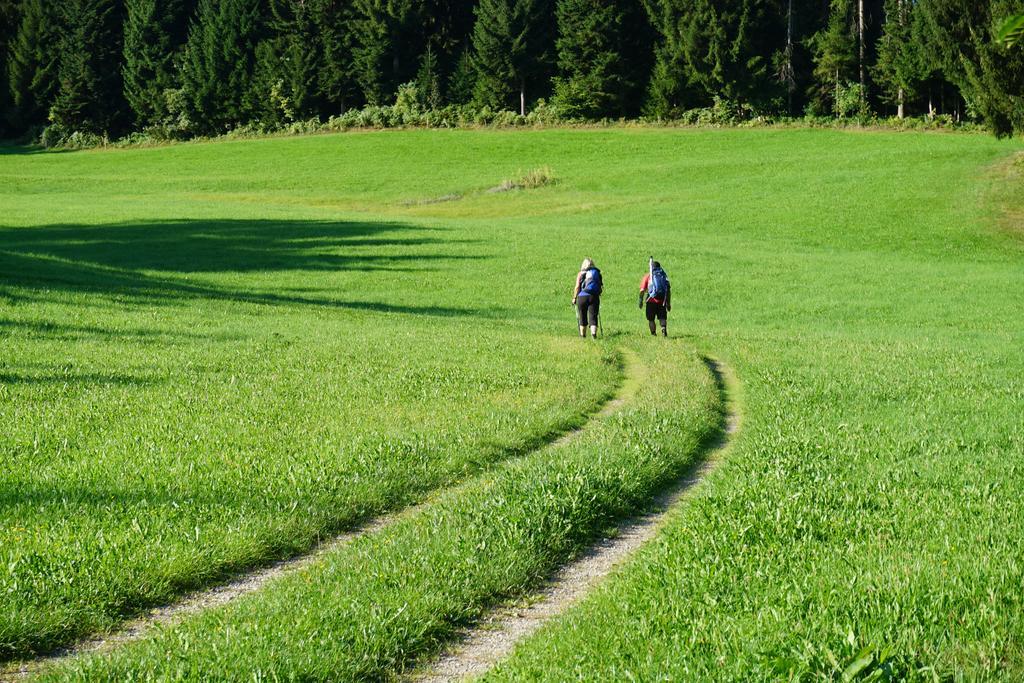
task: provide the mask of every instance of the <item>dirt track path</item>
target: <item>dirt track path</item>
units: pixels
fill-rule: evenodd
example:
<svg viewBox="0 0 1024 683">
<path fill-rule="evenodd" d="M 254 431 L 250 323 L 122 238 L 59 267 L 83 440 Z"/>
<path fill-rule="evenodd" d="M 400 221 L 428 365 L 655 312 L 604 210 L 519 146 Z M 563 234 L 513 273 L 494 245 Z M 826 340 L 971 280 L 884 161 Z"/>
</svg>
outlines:
<svg viewBox="0 0 1024 683">
<path fill-rule="evenodd" d="M 362 536 L 376 533 L 401 518 L 414 514 L 447 488 L 430 492 L 424 502 L 392 513 L 382 515 L 351 531 L 343 533 L 326 540 L 310 551 L 239 576 L 225 584 L 187 594 L 177 602 L 149 610 L 145 614 L 125 622 L 112 632 L 89 637 L 74 644 L 32 659 L 0 664 L 0 683 L 11 683 L 23 681 L 43 668 L 83 655 L 106 652 L 124 644 L 143 638 L 157 628 L 174 624 L 193 614 L 228 603 L 242 596 L 259 590 L 272 580 L 312 565 L 322 557 Z M 592 419 L 614 412 L 635 393 L 639 380 L 635 373 L 639 366 L 629 352 L 625 352 L 624 374 L 613 396 L 606 399 L 584 424 L 550 440 L 537 449 L 564 443 L 576 437 Z"/>
<path fill-rule="evenodd" d="M 579 558 L 559 571 L 542 591 L 526 606 L 501 608 L 474 629 L 465 633 L 462 640 L 446 652 L 424 672 L 415 673 L 408 678 L 419 683 L 435 683 L 464 680 L 482 675 L 511 653 L 515 646 L 534 632 L 550 619 L 559 615 L 581 599 L 641 546 L 657 534 L 673 506 L 677 503 L 712 470 L 731 443 L 740 421 L 732 388 L 736 384 L 728 368 L 718 361 L 704 359 L 726 404 L 726 418 L 720 435 L 707 451 L 706 458 L 655 500 L 652 511 L 641 517 L 630 520 L 619 526 L 614 537 L 600 542 Z"/>
</svg>

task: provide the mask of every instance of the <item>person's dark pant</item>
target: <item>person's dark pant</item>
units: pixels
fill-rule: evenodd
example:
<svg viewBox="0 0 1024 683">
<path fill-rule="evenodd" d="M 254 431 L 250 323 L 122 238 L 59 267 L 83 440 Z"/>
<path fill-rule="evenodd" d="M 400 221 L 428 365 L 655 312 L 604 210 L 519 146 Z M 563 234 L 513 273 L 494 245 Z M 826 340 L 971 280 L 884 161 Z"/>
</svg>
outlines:
<svg viewBox="0 0 1024 683">
<path fill-rule="evenodd" d="M 656 318 L 662 323 L 663 327 L 667 321 L 667 309 L 665 305 L 649 301 L 646 304 L 646 318 L 649 322 L 653 322 Z"/>
<path fill-rule="evenodd" d="M 598 325 L 599 309 L 600 297 L 587 294 L 579 294 L 576 301 L 577 305 L 578 321 L 580 326 L 589 325 L 594 326 Z"/>
</svg>

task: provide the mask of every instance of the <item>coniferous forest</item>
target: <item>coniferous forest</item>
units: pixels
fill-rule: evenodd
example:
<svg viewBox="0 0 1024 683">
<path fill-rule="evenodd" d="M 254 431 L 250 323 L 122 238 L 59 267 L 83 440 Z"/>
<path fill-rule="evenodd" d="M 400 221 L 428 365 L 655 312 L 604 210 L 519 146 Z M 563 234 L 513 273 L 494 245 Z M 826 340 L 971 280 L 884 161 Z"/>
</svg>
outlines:
<svg viewBox="0 0 1024 683">
<path fill-rule="evenodd" d="M 630 118 L 683 119 L 695 111 L 711 111 L 730 121 L 754 118 L 858 118 L 918 117 L 983 124 L 1000 136 L 1024 130 L 1024 49 L 1007 46 L 994 37 L 1001 21 L 1024 10 L 1024 0 L 60 0 L 0 0 L 0 136 L 64 137 L 76 133 L 113 138 L 140 131 L 167 139 L 215 135 L 242 128 L 266 131 L 396 103 L 422 111 L 457 113 L 461 120 L 482 113 L 542 111 L 552 119 L 587 120 Z"/>
</svg>

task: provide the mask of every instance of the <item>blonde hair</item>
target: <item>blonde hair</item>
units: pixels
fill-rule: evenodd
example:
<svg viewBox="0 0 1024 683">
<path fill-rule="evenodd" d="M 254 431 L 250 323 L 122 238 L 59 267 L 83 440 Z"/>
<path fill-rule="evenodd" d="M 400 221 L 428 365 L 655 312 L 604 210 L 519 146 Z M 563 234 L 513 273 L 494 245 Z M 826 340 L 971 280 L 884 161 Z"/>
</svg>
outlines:
<svg viewBox="0 0 1024 683">
<path fill-rule="evenodd" d="M 583 260 L 580 270 L 582 272 L 590 269 L 594 267 L 594 261 L 588 257 Z"/>
</svg>

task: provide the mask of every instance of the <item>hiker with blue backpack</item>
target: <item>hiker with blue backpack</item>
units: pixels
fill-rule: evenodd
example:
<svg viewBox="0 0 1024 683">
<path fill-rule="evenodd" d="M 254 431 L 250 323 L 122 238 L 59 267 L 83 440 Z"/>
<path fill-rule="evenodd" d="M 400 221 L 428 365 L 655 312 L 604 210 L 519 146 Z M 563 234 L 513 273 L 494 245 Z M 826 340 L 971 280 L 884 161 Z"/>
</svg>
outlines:
<svg viewBox="0 0 1024 683">
<path fill-rule="evenodd" d="M 580 270 L 576 278 L 573 294 L 572 303 L 576 307 L 580 338 L 587 338 L 587 330 L 588 324 L 592 336 L 595 340 L 598 334 L 600 299 L 603 288 L 603 284 L 600 271 L 594 264 L 593 259 L 587 258 L 582 262 Z"/>
<path fill-rule="evenodd" d="M 646 302 L 646 317 L 649 324 L 650 334 L 656 336 L 656 318 L 660 323 L 663 336 L 667 336 L 667 315 L 671 308 L 671 290 L 670 283 L 666 274 L 659 263 L 650 256 L 649 263 L 649 271 L 643 278 L 640 285 L 639 307 L 644 308 Z"/>
</svg>

